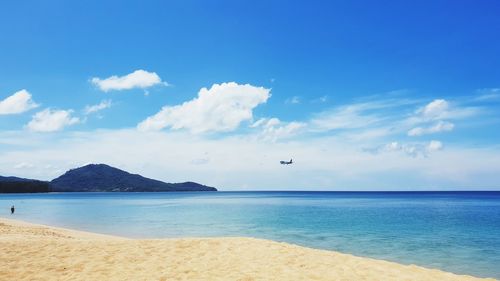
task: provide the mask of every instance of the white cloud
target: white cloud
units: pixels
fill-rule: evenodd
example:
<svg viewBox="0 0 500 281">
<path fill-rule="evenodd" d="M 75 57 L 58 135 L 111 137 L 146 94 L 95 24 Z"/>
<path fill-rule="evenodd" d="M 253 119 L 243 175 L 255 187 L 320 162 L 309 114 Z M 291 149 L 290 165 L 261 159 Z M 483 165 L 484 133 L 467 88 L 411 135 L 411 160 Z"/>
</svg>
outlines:
<svg viewBox="0 0 500 281">
<path fill-rule="evenodd" d="M 80 122 L 79 118 L 71 116 L 73 110 L 58 110 L 46 109 L 33 115 L 32 119 L 26 126 L 30 131 L 39 132 L 52 132 L 62 130 L 64 127 L 72 125 Z"/>
<path fill-rule="evenodd" d="M 95 113 L 104 109 L 111 107 L 112 103 L 112 101 L 110 100 L 103 100 L 98 104 L 89 106 L 88 104 L 84 109 L 84 113 L 87 115 L 90 114 Z"/>
<path fill-rule="evenodd" d="M 162 82 L 161 78 L 154 72 L 150 72 L 143 70 L 137 70 L 129 74 L 122 76 L 116 76 L 116 75 L 103 79 L 96 77 L 92 78 L 91 82 L 98 87 L 103 91 L 107 92 L 113 90 L 126 90 L 136 88 L 145 89 L 157 85 L 168 85 L 168 82 Z"/>
<path fill-rule="evenodd" d="M 476 91 L 476 92 L 480 95 L 475 98 L 476 101 L 495 101 L 500 100 L 500 88 L 486 88 L 484 89 L 480 89 Z"/>
<path fill-rule="evenodd" d="M 29 169 L 34 167 L 35 166 L 31 164 L 26 162 L 22 162 L 17 164 L 14 166 L 14 169 Z"/>
<path fill-rule="evenodd" d="M 478 114 L 481 111 L 477 108 L 473 107 L 460 107 L 456 105 L 452 106 L 449 102 L 443 99 L 436 99 L 423 107 L 417 110 L 416 115 L 410 118 L 408 121 L 413 124 L 426 122 L 433 121 L 442 120 L 461 119 L 470 117 Z"/>
<path fill-rule="evenodd" d="M 326 95 L 322 96 L 318 98 L 313 99 L 312 98 L 311 103 L 324 103 L 328 101 L 328 97 L 329 96 Z"/>
<path fill-rule="evenodd" d="M 267 119 L 262 118 L 250 126 L 254 128 L 256 127 L 260 127 L 261 131 L 259 135 L 263 140 L 272 141 L 277 141 L 278 139 L 282 139 L 291 137 L 297 135 L 301 130 L 307 126 L 307 124 L 302 122 L 293 122 L 285 123 L 281 121 L 277 118 L 273 118 Z"/>
<path fill-rule="evenodd" d="M 451 103 L 443 99 L 436 99 L 415 111 L 410 117 L 404 119 L 396 125 L 405 130 L 408 136 L 418 136 L 442 132 L 448 132 L 453 130 L 456 125 L 448 120 L 460 120 L 473 117 L 481 113 L 482 109 L 477 107 L 465 106 Z"/>
<path fill-rule="evenodd" d="M 454 124 L 450 122 L 442 121 L 438 122 L 432 126 L 424 128 L 425 127 L 416 127 L 408 131 L 408 136 L 419 136 L 427 134 L 431 134 L 435 133 L 451 131 L 454 129 Z"/>
<path fill-rule="evenodd" d="M 434 140 L 433 140 L 429 142 L 426 148 L 428 152 L 437 151 L 442 150 L 443 146 L 442 142 Z"/>
<path fill-rule="evenodd" d="M 260 104 L 265 103 L 270 96 L 270 90 L 262 87 L 256 87 L 248 84 L 240 85 L 234 82 L 215 84 L 209 89 L 203 87 L 199 92 L 197 98 L 179 105 L 173 106 L 165 106 L 157 113 L 138 124 L 138 129 L 143 131 L 154 130 L 160 130 L 164 128 L 169 127 L 174 130 L 181 129 L 186 129 L 193 133 L 216 132 L 225 132 L 234 130 L 244 121 L 251 120 L 253 116 L 252 110 Z"/>
<path fill-rule="evenodd" d="M 371 114 L 364 112 L 368 109 L 369 105 L 365 104 L 355 104 L 347 106 L 343 106 L 319 113 L 314 116 L 310 122 L 312 131 L 326 131 L 338 129 L 350 129 L 367 127 L 380 121 L 380 118 L 376 114 Z"/>
<path fill-rule="evenodd" d="M 435 119 L 442 118 L 443 114 L 444 114 L 448 111 L 449 105 L 447 101 L 443 99 L 437 99 L 426 105 L 426 106 L 419 110 L 423 117 L 431 119 Z"/>
<path fill-rule="evenodd" d="M 27 90 L 23 89 L 4 99 L 5 100 L 0 100 L 0 115 L 15 114 L 22 113 L 31 109 L 38 107 L 38 105 L 32 100 L 32 96 Z"/>
<path fill-rule="evenodd" d="M 255 128 L 260 126 L 265 123 L 268 119 L 266 118 L 260 118 L 260 119 L 256 121 L 252 124 L 250 126 L 251 128 Z"/>
<path fill-rule="evenodd" d="M 281 122 L 278 118 L 271 118 L 267 120 L 268 121 L 263 124 L 263 126 L 266 128 L 273 127 L 278 125 L 282 123 Z"/>
<path fill-rule="evenodd" d="M 392 142 L 390 143 L 385 145 L 383 148 L 384 151 L 397 151 L 401 150 L 402 146 L 397 142 Z"/>
<path fill-rule="evenodd" d="M 295 96 L 291 97 L 285 100 L 285 104 L 299 104 L 300 102 L 300 98 L 298 96 Z"/>
<path fill-rule="evenodd" d="M 333 130 L 364 129 L 372 129 L 375 125 L 379 128 L 393 126 L 402 118 L 403 110 L 410 105 L 416 104 L 414 100 L 402 99 L 380 99 L 372 100 L 335 107 L 330 109 L 313 115 L 309 122 L 311 131 L 322 132 Z M 384 128 L 387 131 L 393 131 L 392 129 Z"/>
<path fill-rule="evenodd" d="M 422 156 L 423 157 L 429 157 L 430 153 L 438 151 L 442 149 L 444 145 L 439 141 L 433 140 L 427 143 L 413 143 L 403 144 L 396 141 L 387 144 L 373 150 L 367 150 L 375 153 L 386 152 L 401 152 L 409 156 L 414 157 Z"/>
</svg>

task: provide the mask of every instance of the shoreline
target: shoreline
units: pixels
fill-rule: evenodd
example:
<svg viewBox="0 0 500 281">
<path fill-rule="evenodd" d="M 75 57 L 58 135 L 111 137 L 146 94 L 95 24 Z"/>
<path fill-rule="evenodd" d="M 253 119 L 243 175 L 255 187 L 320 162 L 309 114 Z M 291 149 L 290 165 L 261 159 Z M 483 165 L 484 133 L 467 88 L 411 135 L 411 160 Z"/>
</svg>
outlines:
<svg viewBox="0 0 500 281">
<path fill-rule="evenodd" d="M 0 279 L 11 280 L 30 280 L 34 279 L 51 280 L 124 280 L 128 279 L 137 280 L 273 280 L 496 280 L 491 278 L 479 278 L 467 275 L 459 275 L 439 270 L 351 255 L 333 251 L 314 249 L 282 242 L 245 237 L 133 239 L 36 224 L 0 217 Z"/>
</svg>

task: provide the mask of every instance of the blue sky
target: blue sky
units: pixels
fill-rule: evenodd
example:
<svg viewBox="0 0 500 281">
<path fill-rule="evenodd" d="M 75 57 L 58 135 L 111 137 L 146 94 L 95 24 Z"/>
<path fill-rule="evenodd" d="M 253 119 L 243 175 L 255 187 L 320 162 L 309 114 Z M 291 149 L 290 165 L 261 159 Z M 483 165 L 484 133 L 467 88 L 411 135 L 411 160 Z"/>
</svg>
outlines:
<svg viewBox="0 0 500 281">
<path fill-rule="evenodd" d="M 225 189 L 403 190 L 454 189 L 498 189 L 500 181 L 500 54 L 500 4 L 496 1 L 389 1 L 381 5 L 376 1 L 84 1 L 8 1 L 0 5 L 0 174 L 51 179 L 67 169 L 87 163 L 105 162 L 130 171 L 168 181 L 195 180 Z M 284 168 L 275 163 L 294 156 L 296 164 Z"/>
</svg>

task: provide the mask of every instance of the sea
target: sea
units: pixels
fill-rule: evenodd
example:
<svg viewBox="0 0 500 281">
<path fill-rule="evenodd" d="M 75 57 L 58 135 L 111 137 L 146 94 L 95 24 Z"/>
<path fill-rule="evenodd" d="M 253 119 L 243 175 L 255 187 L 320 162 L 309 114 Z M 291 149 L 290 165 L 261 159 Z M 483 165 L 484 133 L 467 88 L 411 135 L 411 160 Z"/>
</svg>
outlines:
<svg viewBox="0 0 500 281">
<path fill-rule="evenodd" d="M 0 217 L 11 218 L 35 223 L 134 238 L 209 237 L 254 237 L 291 243 L 314 248 L 338 251 L 355 255 L 439 269 L 455 273 L 500 279 L 500 192 L 222 192 L 133 193 L 58 193 L 36 194 L 0 194 Z M 15 215 L 10 215 L 10 205 L 16 205 Z"/>
</svg>

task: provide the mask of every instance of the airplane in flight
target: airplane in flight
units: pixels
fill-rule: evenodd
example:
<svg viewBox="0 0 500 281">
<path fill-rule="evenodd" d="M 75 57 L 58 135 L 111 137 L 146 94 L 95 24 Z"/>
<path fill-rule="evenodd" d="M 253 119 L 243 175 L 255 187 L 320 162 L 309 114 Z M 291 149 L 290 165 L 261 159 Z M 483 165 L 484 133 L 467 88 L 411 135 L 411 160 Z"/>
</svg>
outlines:
<svg viewBox="0 0 500 281">
<path fill-rule="evenodd" d="M 293 160 L 291 158 L 290 161 L 280 161 L 280 164 L 285 165 L 293 164 Z"/>
</svg>

